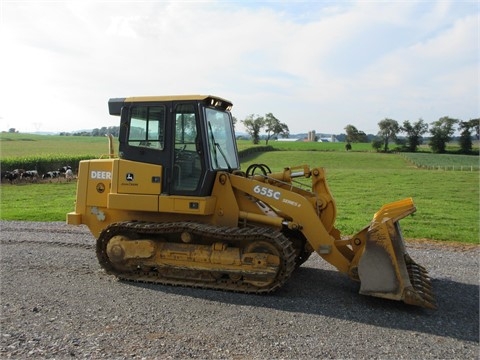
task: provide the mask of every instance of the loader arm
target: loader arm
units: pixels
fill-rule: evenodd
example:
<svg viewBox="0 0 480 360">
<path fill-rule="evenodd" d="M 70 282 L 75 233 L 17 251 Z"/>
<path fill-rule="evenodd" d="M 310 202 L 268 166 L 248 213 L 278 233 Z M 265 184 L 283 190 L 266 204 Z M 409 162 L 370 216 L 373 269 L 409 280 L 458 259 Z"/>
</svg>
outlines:
<svg viewBox="0 0 480 360">
<path fill-rule="evenodd" d="M 258 181 L 252 178 L 246 178 L 238 176 L 231 176 L 230 180 L 233 188 L 256 198 L 275 209 L 286 217 L 284 225 L 291 229 L 301 231 L 304 235 L 314 250 L 327 261 L 333 265 L 341 272 L 348 273 L 351 261 L 338 249 L 335 243 L 338 239 L 331 235 L 312 205 L 309 199 L 297 192 L 273 185 Z M 321 177 L 320 171 L 317 176 Z"/>
<path fill-rule="evenodd" d="M 244 177 L 232 175 L 230 181 L 237 198 L 247 195 L 265 204 L 273 210 L 274 214 L 270 216 L 260 216 L 246 212 L 239 206 L 240 218 L 249 219 L 270 225 L 300 231 L 313 249 L 317 253 L 341 272 L 348 274 L 350 278 L 361 283 L 360 292 L 361 294 L 402 301 L 409 304 L 435 309 L 436 307 L 430 280 L 425 269 L 413 261 L 406 251 L 400 227 L 399 220 L 416 211 L 412 199 L 405 199 L 385 205 L 374 215 L 370 224 L 352 236 L 343 238 L 334 225 L 336 213 L 335 202 L 328 188 L 323 167 L 310 170 L 306 165 L 295 168 L 286 168 L 283 172 L 259 176 Z M 292 185 L 292 175 L 301 176 L 303 172 L 304 177 L 311 178 L 312 191 L 307 191 Z M 304 170 L 297 172 L 291 171 L 299 168 Z"/>
</svg>

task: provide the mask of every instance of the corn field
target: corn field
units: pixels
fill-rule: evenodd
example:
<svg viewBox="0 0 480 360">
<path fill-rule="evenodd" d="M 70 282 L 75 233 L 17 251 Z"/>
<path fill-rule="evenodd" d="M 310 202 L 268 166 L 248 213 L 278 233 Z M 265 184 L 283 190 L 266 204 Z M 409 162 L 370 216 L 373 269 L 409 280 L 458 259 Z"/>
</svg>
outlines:
<svg viewBox="0 0 480 360">
<path fill-rule="evenodd" d="M 428 153 L 401 153 L 401 156 L 416 167 L 421 169 L 432 170 L 455 171 L 479 171 L 480 167 L 479 156 L 471 155 L 436 154 Z"/>
</svg>

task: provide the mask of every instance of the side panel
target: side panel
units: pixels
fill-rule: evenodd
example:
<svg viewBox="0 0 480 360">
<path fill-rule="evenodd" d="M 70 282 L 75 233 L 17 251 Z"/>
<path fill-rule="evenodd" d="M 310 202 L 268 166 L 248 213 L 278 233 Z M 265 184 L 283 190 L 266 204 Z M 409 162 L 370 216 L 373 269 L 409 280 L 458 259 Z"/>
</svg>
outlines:
<svg viewBox="0 0 480 360">
<path fill-rule="evenodd" d="M 87 206 L 106 207 L 108 194 L 111 190 L 113 167 L 114 160 L 106 159 L 102 159 L 98 160 L 90 160 L 82 163 L 86 166 L 82 166 L 79 171 L 79 183 L 83 182 L 86 183 L 86 201 L 85 205 Z M 85 194 L 77 193 L 77 198 L 85 196 Z"/>
<path fill-rule="evenodd" d="M 108 209 L 128 210 L 147 211 L 154 212 L 158 211 L 158 195 L 147 195 L 125 194 L 109 194 L 107 203 Z"/>
<path fill-rule="evenodd" d="M 112 190 L 120 194 L 139 194 L 160 195 L 162 188 L 161 180 L 162 174 L 162 166 L 153 164 L 143 163 L 125 160 L 115 160 L 115 168 L 118 168 L 118 172 L 115 177 L 114 186 Z"/>
<path fill-rule="evenodd" d="M 162 212 L 173 213 L 191 214 L 206 215 L 211 215 L 214 213 L 216 202 L 216 197 L 193 197 L 183 196 L 165 195 L 159 197 L 159 207 L 158 211 Z"/>
<path fill-rule="evenodd" d="M 162 171 L 162 166 L 153 164 L 137 162 L 128 160 L 116 159 L 113 163 L 113 173 L 112 188 L 110 192 L 106 206 L 110 209 L 127 210 L 150 211 L 154 212 L 158 211 L 158 198 L 162 189 L 161 181 Z"/>
<path fill-rule="evenodd" d="M 110 159 L 97 159 L 95 160 L 86 160 L 80 162 L 79 167 L 77 187 L 76 198 L 75 211 L 67 214 L 67 223 L 74 225 L 86 224 L 91 229 L 91 219 L 98 218 L 105 220 L 103 215 L 99 215 L 98 209 L 107 207 L 108 195 L 111 189 L 113 173 L 113 168 L 114 160 Z"/>
</svg>

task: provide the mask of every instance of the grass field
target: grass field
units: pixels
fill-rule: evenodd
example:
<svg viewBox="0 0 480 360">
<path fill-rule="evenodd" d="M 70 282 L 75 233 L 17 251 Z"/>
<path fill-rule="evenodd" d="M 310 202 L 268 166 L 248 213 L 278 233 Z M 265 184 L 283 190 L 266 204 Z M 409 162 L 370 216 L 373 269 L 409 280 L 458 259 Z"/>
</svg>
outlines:
<svg viewBox="0 0 480 360">
<path fill-rule="evenodd" d="M 281 171 L 283 167 L 305 164 L 325 167 L 330 188 L 336 200 L 338 209 L 337 226 L 344 234 L 352 234 L 367 225 L 373 215 L 383 204 L 407 197 L 413 197 L 418 210 L 415 215 L 401 221 L 406 238 L 424 238 L 475 243 L 479 242 L 479 171 L 463 171 L 425 170 L 416 168 L 412 159 L 405 158 L 404 154 L 386 154 L 369 151 L 344 151 L 343 145 L 324 143 L 272 143 L 276 149 L 284 145 L 283 151 L 257 153 L 242 160 L 242 169 L 253 163 L 264 163 L 269 165 L 273 171 Z M 75 183 L 53 182 L 44 184 L 29 184 L 15 185 L 3 184 L 0 188 L 0 219 L 8 220 L 63 221 L 66 213 L 73 210 L 76 190 Z M 54 147 L 50 143 L 55 143 L 62 153 L 72 151 L 76 153 L 97 153 L 99 157 L 107 152 L 107 142 L 106 138 L 80 137 L 49 137 L 35 136 L 28 140 L 33 135 L 11 134 L 2 134 L 1 146 L 2 156 L 25 150 L 24 156 L 34 154 L 50 154 Z M 432 154 L 411 154 L 422 156 L 424 162 L 441 161 L 452 164 L 464 161 L 463 157 L 451 156 L 444 157 Z M 466 156 L 467 161 L 478 163 L 478 157 Z M 247 141 L 239 143 L 239 149 L 252 145 Z"/>
<path fill-rule="evenodd" d="M 0 133 L 0 153 L 3 158 L 11 158 L 20 157 L 58 154 L 60 152 L 64 155 L 92 154 L 100 157 L 108 153 L 108 142 L 106 137 L 78 136 L 38 135 L 32 134 L 10 133 Z M 280 150 L 303 151 L 344 151 L 345 143 L 337 143 L 293 142 L 269 141 L 268 145 L 272 146 L 276 149 Z M 371 144 L 365 143 L 363 144 L 353 144 L 353 151 L 372 151 Z M 252 142 L 248 140 L 239 140 L 237 143 L 238 149 L 241 150 L 252 147 Z M 114 149 L 118 150 L 118 139 L 114 139 Z M 262 141 L 258 146 L 264 146 L 266 141 Z"/>
<path fill-rule="evenodd" d="M 478 156 L 465 155 L 443 154 L 419 153 L 403 153 L 402 156 L 407 160 L 417 167 L 428 169 L 456 170 L 461 171 L 478 171 L 480 167 L 479 158 Z"/>
<path fill-rule="evenodd" d="M 0 133 L 0 154 L 2 159 L 9 158 L 47 155 L 70 155 L 91 154 L 99 157 L 108 154 L 108 141 L 106 137 L 76 136 L 43 135 L 12 133 Z M 118 140 L 114 138 L 114 149 L 118 150 Z"/>
<path fill-rule="evenodd" d="M 74 210 L 76 187 L 76 182 L 54 181 L 38 184 L 29 184 L 15 185 L 3 184 L 0 188 L 0 219 L 5 220 L 45 221 L 64 221 L 66 217 L 66 213 Z"/>
<path fill-rule="evenodd" d="M 413 198 L 417 208 L 417 214 L 402 221 L 405 236 L 412 238 L 424 238 L 475 243 L 479 241 L 479 172 L 428 171 L 416 169 L 399 154 L 328 152 L 311 152 L 281 152 L 282 163 L 291 166 L 303 164 L 326 167 L 328 185 L 336 200 L 338 209 L 337 226 L 343 233 L 350 234 L 359 230 L 361 226 L 367 225 L 373 215 L 383 204 L 409 197 Z M 279 152 L 268 152 L 246 160 L 242 164 L 244 168 L 252 163 L 279 164 Z M 272 166 L 272 171 L 280 171 L 282 166 Z"/>
<path fill-rule="evenodd" d="M 28 156 L 53 155 L 69 155 L 90 154 L 100 157 L 108 153 L 108 142 L 106 137 L 78 136 L 38 135 L 32 134 L 10 133 L 0 133 L 0 155 L 4 158 L 11 158 Z M 293 142 L 269 141 L 267 144 L 277 150 L 286 151 L 326 151 L 345 152 L 345 143 L 317 142 L 305 142 L 299 141 Z M 351 152 L 374 152 L 370 143 L 353 143 Z M 250 140 L 237 140 L 238 149 L 241 150 L 254 146 Z M 412 155 L 425 158 L 434 154 L 429 153 L 429 148 L 423 145 L 420 152 Z M 462 156 L 467 159 L 474 165 L 478 165 L 478 156 Z M 448 160 L 454 163 L 458 161 L 457 155 L 444 155 L 445 158 L 454 157 Z M 118 139 L 114 139 L 114 149 L 118 150 Z M 454 144 L 448 147 L 453 151 L 459 147 Z M 265 146 L 265 141 L 262 141 L 258 146 Z M 478 143 L 476 143 L 474 148 L 478 149 Z M 418 159 L 412 157 L 412 161 Z"/>
</svg>

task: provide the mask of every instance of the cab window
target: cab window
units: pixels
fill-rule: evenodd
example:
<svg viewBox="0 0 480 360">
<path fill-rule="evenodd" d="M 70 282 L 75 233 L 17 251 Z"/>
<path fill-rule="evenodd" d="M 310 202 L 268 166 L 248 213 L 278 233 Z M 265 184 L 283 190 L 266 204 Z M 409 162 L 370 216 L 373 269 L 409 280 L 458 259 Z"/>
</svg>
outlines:
<svg viewBox="0 0 480 360">
<path fill-rule="evenodd" d="M 160 150 L 164 148 L 165 116 L 166 112 L 164 106 L 134 106 L 131 111 L 131 117 L 128 138 L 128 142 L 129 146 L 147 147 Z"/>
<path fill-rule="evenodd" d="M 238 159 L 236 155 L 235 138 L 228 113 L 212 108 L 206 108 L 205 112 L 206 115 L 209 151 L 210 157 L 210 162 L 213 169 L 235 169 L 239 168 Z"/>
</svg>

